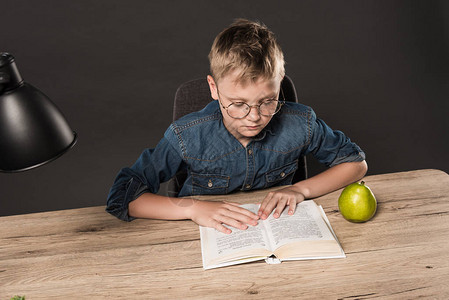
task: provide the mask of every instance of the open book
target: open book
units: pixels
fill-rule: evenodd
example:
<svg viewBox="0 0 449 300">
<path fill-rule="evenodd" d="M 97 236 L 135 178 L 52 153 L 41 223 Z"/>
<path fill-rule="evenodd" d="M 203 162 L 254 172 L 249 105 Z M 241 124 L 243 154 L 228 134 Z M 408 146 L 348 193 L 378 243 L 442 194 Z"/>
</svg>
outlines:
<svg viewBox="0 0 449 300">
<path fill-rule="evenodd" d="M 313 200 L 302 201 L 297 205 L 294 215 L 288 215 L 286 209 L 278 219 L 273 218 L 272 214 L 265 220 L 259 220 L 258 226 L 250 226 L 245 230 L 231 228 L 232 234 L 224 234 L 212 228 L 200 226 L 202 256 L 204 269 L 210 269 L 265 259 L 266 263 L 279 263 L 286 260 L 298 260 L 332 258 L 345 258 L 345 254 L 321 206 L 317 205 Z M 247 204 L 241 206 L 257 214 L 259 204 Z"/>
</svg>

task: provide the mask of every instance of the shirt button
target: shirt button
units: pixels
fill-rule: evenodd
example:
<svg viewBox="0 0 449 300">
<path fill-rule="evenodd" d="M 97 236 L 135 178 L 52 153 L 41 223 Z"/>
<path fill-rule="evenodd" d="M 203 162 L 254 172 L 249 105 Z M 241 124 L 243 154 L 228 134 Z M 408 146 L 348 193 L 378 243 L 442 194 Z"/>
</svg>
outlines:
<svg viewBox="0 0 449 300">
<path fill-rule="evenodd" d="M 213 185 L 212 181 L 210 179 L 208 182 L 208 186 L 210 189 Z"/>
<path fill-rule="evenodd" d="M 280 174 L 281 178 L 285 177 L 286 174 L 283 172 L 281 173 Z"/>
<path fill-rule="evenodd" d="M 248 183 L 245 187 L 246 189 L 250 189 L 251 187 L 250 183 L 249 185 Z"/>
<path fill-rule="evenodd" d="M 252 150 L 250 148 L 248 151 L 249 156 L 250 155 L 252 155 Z"/>
</svg>

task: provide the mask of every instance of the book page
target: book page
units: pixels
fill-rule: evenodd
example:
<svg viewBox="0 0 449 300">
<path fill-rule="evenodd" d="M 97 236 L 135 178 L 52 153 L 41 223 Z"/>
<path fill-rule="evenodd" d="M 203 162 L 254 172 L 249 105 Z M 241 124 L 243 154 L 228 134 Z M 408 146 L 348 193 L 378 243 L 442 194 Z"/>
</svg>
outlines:
<svg viewBox="0 0 449 300">
<path fill-rule="evenodd" d="M 264 256 L 269 249 L 269 243 L 266 234 L 265 226 L 263 222 L 259 222 L 258 226 L 250 226 L 245 230 L 240 230 L 235 228 L 229 227 L 233 232 L 230 234 L 224 234 L 213 228 L 209 228 L 200 226 L 200 230 L 203 256 L 208 261 L 217 261 L 217 258 L 229 259 L 235 257 L 245 257 L 245 255 L 254 255 L 255 251 L 249 251 L 256 249 L 266 249 L 267 251 L 259 251 L 259 256 Z M 257 213 L 259 205 L 253 204 L 241 205 L 243 207 Z"/>
<path fill-rule="evenodd" d="M 308 200 L 309 201 L 304 201 L 297 205 L 294 215 L 288 215 L 287 208 L 277 220 L 271 215 L 265 220 L 268 233 L 271 235 L 271 239 L 272 247 L 277 248 L 288 243 L 297 241 L 316 240 L 333 240 L 334 238 L 322 217 L 315 202 Z"/>
</svg>

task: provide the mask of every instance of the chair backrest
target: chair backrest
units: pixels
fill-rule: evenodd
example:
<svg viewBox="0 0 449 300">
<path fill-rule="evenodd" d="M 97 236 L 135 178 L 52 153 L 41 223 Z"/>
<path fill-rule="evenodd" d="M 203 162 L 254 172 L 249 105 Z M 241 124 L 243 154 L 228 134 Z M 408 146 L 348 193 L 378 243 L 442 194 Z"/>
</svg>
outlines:
<svg viewBox="0 0 449 300">
<path fill-rule="evenodd" d="M 215 101 L 211 96 L 209 86 L 206 78 L 202 78 L 198 79 L 192 80 L 181 85 L 177 90 L 175 95 L 173 113 L 173 121 L 174 121 L 189 113 L 201 110 L 203 108 L 211 101 Z M 294 102 L 298 102 L 296 89 L 291 79 L 286 75 L 281 83 L 281 87 L 286 101 Z M 186 176 L 185 173 L 179 173 L 170 181 L 168 186 L 169 196 L 177 196 L 177 193 L 181 188 Z M 298 159 L 298 169 L 295 174 L 293 179 L 293 183 L 306 179 L 308 175 L 307 172 L 306 157 Z"/>
</svg>

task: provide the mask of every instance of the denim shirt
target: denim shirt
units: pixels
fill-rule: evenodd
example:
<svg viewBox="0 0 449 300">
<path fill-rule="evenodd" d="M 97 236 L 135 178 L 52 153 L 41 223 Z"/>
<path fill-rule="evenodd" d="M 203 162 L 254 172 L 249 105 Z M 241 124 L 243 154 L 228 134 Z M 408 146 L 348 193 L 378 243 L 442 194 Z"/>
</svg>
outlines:
<svg viewBox="0 0 449 300">
<path fill-rule="evenodd" d="M 121 170 L 117 176 L 108 196 L 106 211 L 123 220 L 130 221 L 134 219 L 128 215 L 128 204 L 145 192 L 157 193 L 161 183 L 167 181 L 183 168 L 187 171 L 187 178 L 178 195 L 180 197 L 195 195 L 225 194 L 237 191 L 245 191 L 291 184 L 300 157 L 311 153 L 322 163 L 329 167 L 346 162 L 364 161 L 365 153 L 340 131 L 332 130 L 322 120 L 318 119 L 311 108 L 297 103 L 287 102 L 262 131 L 245 147 L 227 130 L 223 123 L 218 101 L 212 101 L 201 111 L 189 114 L 172 123 L 155 149 L 145 149 L 133 166 Z"/>
</svg>

